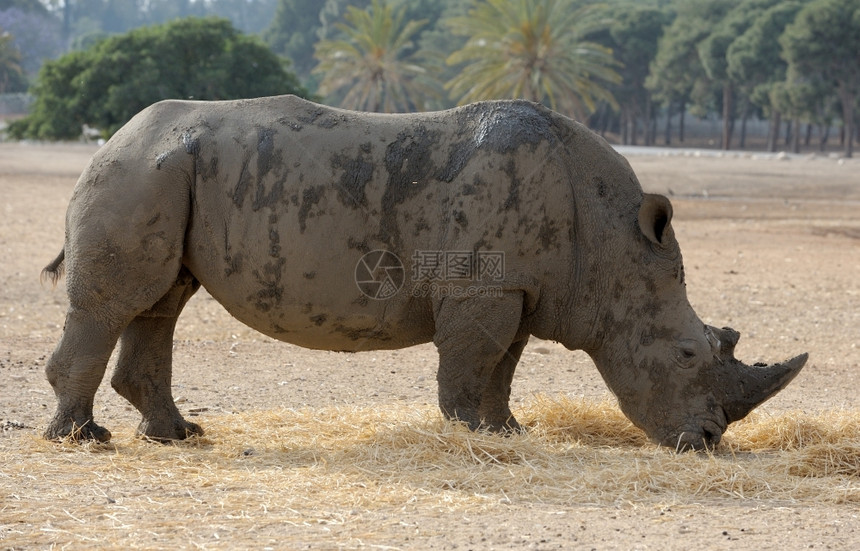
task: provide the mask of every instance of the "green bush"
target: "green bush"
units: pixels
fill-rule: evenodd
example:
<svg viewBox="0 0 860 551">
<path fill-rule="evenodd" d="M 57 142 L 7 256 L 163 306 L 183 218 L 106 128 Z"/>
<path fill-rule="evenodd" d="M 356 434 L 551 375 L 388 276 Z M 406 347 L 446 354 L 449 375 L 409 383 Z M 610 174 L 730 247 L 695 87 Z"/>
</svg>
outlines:
<svg viewBox="0 0 860 551">
<path fill-rule="evenodd" d="M 286 62 L 274 54 L 259 39 L 239 33 L 228 20 L 213 18 L 184 18 L 162 25 L 138 28 L 125 34 L 108 37 L 85 50 L 72 52 L 43 65 L 32 91 L 36 98 L 29 115 L 9 126 L 11 137 L 45 140 L 73 139 L 80 135 L 83 124 L 100 129 L 107 138 L 142 109 L 160 100 L 168 98 L 210 100 L 238 99 L 291 93 L 307 97 L 296 76 L 286 68 Z"/>
</svg>

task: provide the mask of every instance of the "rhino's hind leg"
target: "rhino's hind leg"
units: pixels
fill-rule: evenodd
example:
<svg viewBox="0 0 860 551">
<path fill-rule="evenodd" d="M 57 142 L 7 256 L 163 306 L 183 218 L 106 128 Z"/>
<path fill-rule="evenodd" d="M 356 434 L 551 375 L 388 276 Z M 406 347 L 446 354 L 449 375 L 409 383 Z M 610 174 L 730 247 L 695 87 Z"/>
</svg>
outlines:
<svg viewBox="0 0 860 551">
<path fill-rule="evenodd" d="M 143 416 L 137 430 L 138 435 L 161 441 L 184 439 L 192 435 L 203 435 L 203 430 L 199 425 L 186 421 L 176 407 L 171 391 L 173 334 L 177 319 L 183 307 L 200 286 L 196 279 L 183 267 L 171 289 L 153 306 L 133 319 L 121 335 L 119 357 L 111 382 L 112 387 L 136 407 Z"/>
<path fill-rule="evenodd" d="M 464 422 L 473 430 L 484 428 L 495 431 L 514 430 L 518 425 L 510 413 L 507 401 L 510 393 L 510 383 L 516 363 L 525 344 L 517 339 L 521 319 L 523 299 L 521 293 L 510 293 L 501 298 L 494 298 L 444 299 L 437 310 L 435 343 L 438 349 L 440 361 L 437 375 L 440 408 L 446 417 Z"/>
<path fill-rule="evenodd" d="M 110 440 L 111 434 L 108 430 L 96 424 L 93 419 L 93 405 L 95 394 L 104 374 L 108 360 L 117 340 L 120 329 L 117 325 L 101 320 L 84 310 L 70 308 L 66 318 L 63 334 L 46 367 L 46 375 L 55 392 L 57 400 L 57 409 L 44 434 L 47 439 L 58 440 L 68 437 L 74 440 L 95 440 L 105 442 Z"/>
<path fill-rule="evenodd" d="M 46 373 L 57 398 L 57 410 L 45 433 L 49 439 L 77 436 L 107 441 L 111 434 L 93 423 L 93 401 L 111 354 L 121 334 L 138 315 L 149 309 L 171 291 L 180 273 L 190 201 L 189 189 L 180 178 L 148 168 L 152 160 L 146 155 L 138 155 L 135 148 L 104 148 L 97 153 L 77 184 L 68 208 L 64 251 L 69 308 L 62 337 L 46 367 Z M 55 260 L 49 267 L 49 271 L 58 267 Z"/>
</svg>

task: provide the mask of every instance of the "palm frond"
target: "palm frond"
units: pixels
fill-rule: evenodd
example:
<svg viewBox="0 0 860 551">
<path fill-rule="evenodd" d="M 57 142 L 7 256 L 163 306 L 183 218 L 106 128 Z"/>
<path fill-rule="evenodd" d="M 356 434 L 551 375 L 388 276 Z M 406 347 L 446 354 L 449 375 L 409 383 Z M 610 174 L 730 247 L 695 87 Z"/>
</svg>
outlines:
<svg viewBox="0 0 860 551">
<path fill-rule="evenodd" d="M 426 24 L 427 20 L 404 21 L 405 5 L 394 10 L 383 0 L 374 0 L 369 8 L 364 10 L 349 6 L 343 22 L 336 25 L 342 35 L 342 39 L 321 41 L 316 47 L 315 57 L 320 61 L 313 73 L 324 75 L 318 90 L 326 96 L 343 93 L 340 106 L 353 109 L 391 112 L 408 110 L 423 104 L 423 95 L 433 94 L 436 88 L 419 82 L 429 74 L 417 61 L 424 53 L 420 52 L 408 54 L 414 47 L 414 40 Z"/>
<path fill-rule="evenodd" d="M 467 16 L 448 19 L 445 23 L 454 34 L 470 37 L 463 48 L 449 55 L 446 61 L 449 65 L 463 65 L 461 72 L 444 86 L 460 104 L 483 99 L 504 98 L 525 98 L 546 103 L 555 109 L 564 110 L 575 116 L 584 117 L 601 101 L 616 103 L 606 84 L 620 82 L 611 50 L 600 45 L 587 41 L 583 37 L 608 24 L 602 17 L 602 5 L 594 4 L 578 8 L 573 0 L 474 0 Z"/>
</svg>

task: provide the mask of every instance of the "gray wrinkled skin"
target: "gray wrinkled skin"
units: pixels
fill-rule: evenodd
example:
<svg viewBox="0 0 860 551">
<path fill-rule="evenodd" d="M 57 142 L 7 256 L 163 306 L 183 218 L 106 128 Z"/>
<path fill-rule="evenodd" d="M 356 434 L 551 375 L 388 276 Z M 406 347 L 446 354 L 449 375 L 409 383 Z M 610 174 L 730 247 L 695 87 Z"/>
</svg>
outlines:
<svg viewBox="0 0 860 551">
<path fill-rule="evenodd" d="M 139 434 L 159 440 L 181 439 L 203 430 L 182 418 L 171 396 L 171 345 L 176 318 L 200 284 L 236 318 L 272 338 L 315 349 L 349 351 L 401 348 L 433 340 L 439 350 L 439 403 L 444 415 L 496 431 L 519 430 L 508 405 L 514 369 L 530 335 L 589 352 L 626 415 L 658 443 L 683 449 L 715 445 L 725 428 L 788 383 L 805 362 L 805 355 L 772 367 L 748 367 L 733 358 L 735 331 L 705 327 L 687 303 L 681 255 L 671 227 L 671 205 L 663 196 L 645 195 L 627 162 L 584 126 L 535 104 L 519 101 L 481 103 L 438 113 L 385 115 L 341 111 L 288 96 L 227 102 L 164 101 L 142 111 L 97 152 L 77 184 L 67 214 L 64 251 L 45 271 L 56 279 L 65 259 L 70 303 L 64 333 L 45 370 L 59 403 L 45 436 L 109 439 L 111 434 L 93 421 L 93 399 L 117 341 L 121 349 L 111 385 L 143 414 Z M 448 296 L 426 292 L 428 278 L 411 278 L 415 251 L 491 251 L 504 253 L 504 274 L 500 281 L 474 278 L 448 282 L 465 291 L 492 284 L 498 295 Z M 387 250 L 403 261 L 406 282 L 392 297 L 377 301 L 364 295 L 354 281 L 358 259 L 372 250 Z"/>
</svg>

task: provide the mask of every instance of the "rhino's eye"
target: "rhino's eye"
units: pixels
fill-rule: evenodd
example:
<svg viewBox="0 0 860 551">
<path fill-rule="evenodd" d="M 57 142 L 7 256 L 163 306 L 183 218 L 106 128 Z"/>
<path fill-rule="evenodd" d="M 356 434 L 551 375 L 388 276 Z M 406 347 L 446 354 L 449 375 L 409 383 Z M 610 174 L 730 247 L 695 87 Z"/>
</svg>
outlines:
<svg viewBox="0 0 860 551">
<path fill-rule="evenodd" d="M 687 342 L 681 341 L 675 351 L 675 358 L 676 362 L 680 367 L 685 368 L 692 367 L 698 355 L 697 352 L 696 343 L 692 341 Z"/>
</svg>

